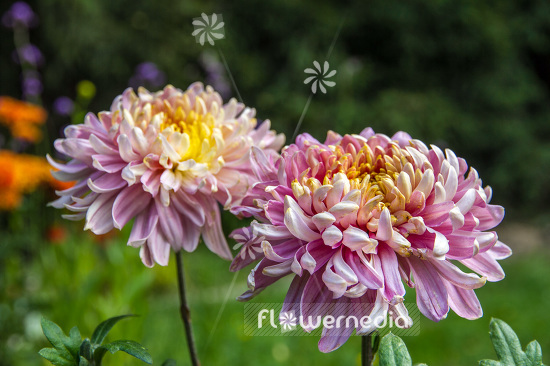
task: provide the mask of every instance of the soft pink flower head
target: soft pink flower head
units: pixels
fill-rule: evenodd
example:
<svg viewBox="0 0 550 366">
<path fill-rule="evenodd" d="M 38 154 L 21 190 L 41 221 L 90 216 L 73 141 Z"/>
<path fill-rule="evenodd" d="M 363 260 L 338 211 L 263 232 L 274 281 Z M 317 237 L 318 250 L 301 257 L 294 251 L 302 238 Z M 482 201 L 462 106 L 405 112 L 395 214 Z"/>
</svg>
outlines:
<svg viewBox="0 0 550 366">
<path fill-rule="evenodd" d="M 66 164 L 60 164 L 48 157 L 51 164 L 58 170 L 52 174 L 61 181 L 78 181 L 74 187 L 57 193 L 61 197 L 51 204 L 58 209 L 64 207 L 76 213 L 64 217 L 73 220 L 86 219 L 86 228 L 97 234 L 103 234 L 114 228 L 120 229 L 135 217 L 128 245 L 141 248 L 140 255 L 145 265 L 151 266 L 156 262 L 165 266 L 168 262 L 170 249 L 192 251 L 197 247 L 200 236 L 211 251 L 226 259 L 232 259 L 221 226 L 218 202 L 227 207 L 240 201 L 254 179 L 248 156 L 252 145 L 260 148 L 269 156 L 276 156 L 285 139 L 269 130 L 271 122 L 265 121 L 256 129 L 255 111 L 232 99 L 225 105 L 219 94 L 210 87 L 204 88 L 201 83 L 194 83 L 185 92 L 170 86 L 154 94 L 140 87 L 137 96 L 131 88 L 115 99 L 110 111 L 87 115 L 83 124 L 70 126 L 65 129 L 66 138 L 56 140 L 55 147 L 59 152 L 73 158 Z"/>
<path fill-rule="evenodd" d="M 256 259 L 261 259 L 249 276 L 249 290 L 240 297 L 241 301 L 249 299 L 282 277 L 289 275 L 294 277 L 285 300 L 283 311 L 296 310 L 305 319 L 324 315 L 322 308 L 311 304 L 336 303 L 342 305 L 349 304 L 347 315 L 377 317 L 390 315 L 407 319 L 408 325 L 413 324 L 403 303 L 405 292 L 403 282 L 416 289 L 418 309 L 433 322 L 445 318 L 450 308 L 463 318 L 472 319 L 482 317 L 482 309 L 474 291 L 488 281 L 499 281 L 505 276 L 497 261 L 511 255 L 510 248 L 498 241 L 496 232 L 486 232 L 500 223 L 504 215 L 504 208 L 490 204 L 491 187 L 482 188 L 478 173 L 450 150 L 443 152 L 436 146 L 429 147 L 401 131 L 390 138 L 367 128 L 359 135 L 342 136 L 330 131 L 324 144 L 305 134 L 298 136 L 296 143 L 284 148 L 280 159 L 268 156 L 258 149 L 251 151 L 252 165 L 259 180 L 239 206 L 232 208 L 233 213 L 257 218 L 250 227 L 236 230 L 231 236 L 243 247 L 232 263 L 232 270 L 239 270 Z M 329 352 L 341 346 L 353 332 L 353 328 L 347 329 L 325 328 L 318 347 L 322 352 Z M 458 261 L 479 274 L 464 272 L 451 261 Z M 357 334 L 371 333 L 374 329 L 357 327 Z M 373 304 L 365 314 L 365 304 Z"/>
</svg>

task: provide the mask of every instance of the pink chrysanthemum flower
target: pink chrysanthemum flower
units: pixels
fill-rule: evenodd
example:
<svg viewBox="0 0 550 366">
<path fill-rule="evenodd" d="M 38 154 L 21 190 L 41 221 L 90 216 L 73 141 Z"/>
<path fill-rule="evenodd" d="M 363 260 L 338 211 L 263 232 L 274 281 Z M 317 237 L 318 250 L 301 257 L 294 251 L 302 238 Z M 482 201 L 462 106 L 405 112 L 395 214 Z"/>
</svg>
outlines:
<svg viewBox="0 0 550 366">
<path fill-rule="evenodd" d="M 140 255 L 145 265 L 152 266 L 155 262 L 165 266 L 168 262 L 170 249 L 192 251 L 197 247 L 200 236 L 211 251 L 226 259 L 232 258 L 221 227 L 218 201 L 227 208 L 241 200 L 253 178 L 248 156 L 251 146 L 256 146 L 269 155 L 275 155 L 284 142 L 284 137 L 269 130 L 271 122 L 265 121 L 256 129 L 255 111 L 232 99 L 224 105 L 220 95 L 210 87 L 203 88 L 202 83 L 194 83 L 185 92 L 168 85 L 161 91 L 152 93 L 140 87 L 137 96 L 132 89 L 128 89 L 114 100 L 110 111 L 87 115 L 84 124 L 70 126 L 65 129 L 66 138 L 57 140 L 54 145 L 59 152 L 73 158 L 66 164 L 60 164 L 49 158 L 50 163 L 59 171 L 52 172 L 57 179 L 65 181 L 78 181 L 74 187 L 57 193 L 61 197 L 51 204 L 57 208 L 67 208 L 76 213 L 64 217 L 75 220 L 86 218 L 86 228 L 97 234 L 103 234 L 114 228 L 120 229 L 135 217 L 128 245 L 141 248 Z"/>
<path fill-rule="evenodd" d="M 511 255 L 510 248 L 498 241 L 496 232 L 486 232 L 500 223 L 504 215 L 503 207 L 489 204 L 491 197 L 491 187 L 482 188 L 478 173 L 450 150 L 443 152 L 436 146 L 429 147 L 401 131 L 390 138 L 367 128 L 359 135 L 341 136 L 330 131 L 324 144 L 305 134 L 298 136 L 296 143 L 285 148 L 279 160 L 253 148 L 251 162 L 259 182 L 254 185 L 240 205 L 232 209 L 234 213 L 257 218 L 249 228 L 236 230 L 231 236 L 244 246 L 232 263 L 232 271 L 238 270 L 260 257 L 260 261 L 250 274 L 248 284 L 250 289 L 239 298 L 246 301 L 285 275 L 294 275 L 282 311 L 297 310 L 304 319 L 321 315 L 325 308 L 312 305 L 325 303 L 347 304 L 342 315 L 369 316 L 391 315 L 412 324 L 403 300 L 405 293 L 403 281 L 416 290 L 418 309 L 433 322 L 445 318 L 450 308 L 463 318 L 472 319 L 482 317 L 482 309 L 474 291 L 488 281 L 499 281 L 505 276 L 497 261 Z M 344 329 L 324 329 L 319 345 L 320 351 L 329 352 L 341 346 L 353 332 L 353 328 Z M 457 261 L 479 274 L 465 273 L 451 261 Z M 357 334 L 370 333 L 374 328 L 357 327 Z M 364 313 L 367 307 L 354 305 L 372 304 L 368 313 Z"/>
</svg>

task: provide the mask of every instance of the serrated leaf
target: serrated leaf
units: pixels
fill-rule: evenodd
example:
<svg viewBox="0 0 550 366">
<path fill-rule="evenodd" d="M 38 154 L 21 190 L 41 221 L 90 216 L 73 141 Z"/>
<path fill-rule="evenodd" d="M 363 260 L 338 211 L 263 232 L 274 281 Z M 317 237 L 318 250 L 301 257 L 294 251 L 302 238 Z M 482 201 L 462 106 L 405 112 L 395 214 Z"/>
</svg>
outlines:
<svg viewBox="0 0 550 366">
<path fill-rule="evenodd" d="M 124 318 L 136 316 L 131 314 L 126 314 L 128 315 L 123 315 L 111 318 L 104 321 L 97 326 L 93 333 L 91 338 L 91 342 L 96 345 L 101 345 L 101 344 L 109 332 L 116 323 Z"/>
<path fill-rule="evenodd" d="M 80 357 L 83 357 L 89 361 L 93 361 L 94 357 L 94 351 L 93 347 L 88 338 L 86 338 L 82 343 L 80 346 L 79 353 Z"/>
<path fill-rule="evenodd" d="M 69 337 L 66 337 L 65 341 L 64 343 L 66 347 L 71 353 L 75 359 L 75 360 L 78 359 L 78 355 L 80 346 L 82 341 L 81 335 L 79 330 L 76 326 L 71 329 L 69 333 Z"/>
<path fill-rule="evenodd" d="M 109 351 L 112 355 L 118 351 L 122 351 L 147 363 L 152 365 L 152 358 L 145 347 L 138 343 L 134 341 L 128 340 L 117 340 L 99 347 L 98 350 L 103 349 Z"/>
<path fill-rule="evenodd" d="M 390 333 L 383 337 L 380 343 L 379 350 L 379 366 L 412 366 L 412 361 L 405 344 L 399 337 Z"/>
<path fill-rule="evenodd" d="M 177 366 L 177 364 L 175 360 L 171 359 L 167 359 L 161 366 Z"/>
<path fill-rule="evenodd" d="M 84 358 L 85 357 L 80 356 L 80 360 L 78 366 L 88 366 L 90 365 L 89 361 Z"/>
<path fill-rule="evenodd" d="M 54 365 L 57 366 L 72 366 L 76 365 L 74 361 L 68 360 L 61 355 L 58 351 L 57 349 L 51 348 L 43 348 L 38 352 L 40 356 L 49 361 Z"/>
<path fill-rule="evenodd" d="M 499 359 L 500 363 L 511 366 L 516 365 L 518 366 L 529 365 L 529 360 L 521 349 L 521 345 L 516 334 L 508 324 L 499 319 L 493 318 L 490 323 L 490 336 L 495 350 Z"/>
<path fill-rule="evenodd" d="M 497 361 L 491 360 L 485 359 L 487 360 L 482 360 L 479 362 L 479 366 L 501 366 L 501 363 Z"/>
<path fill-rule="evenodd" d="M 542 350 L 540 344 L 535 340 L 534 340 L 527 345 L 525 354 L 530 361 L 532 366 L 539 366 L 543 365 L 542 362 Z"/>
<path fill-rule="evenodd" d="M 542 351 L 540 345 L 537 341 L 533 341 L 527 345 L 525 353 L 521 348 L 521 345 L 516 334 L 508 324 L 499 319 L 493 318 L 490 323 L 490 335 L 493 345 L 498 357 L 499 361 L 491 360 L 483 360 L 479 362 L 479 366 L 544 366 L 542 362 Z"/>
<path fill-rule="evenodd" d="M 63 358 L 73 362 L 73 364 L 76 363 L 75 357 L 71 351 L 66 345 L 67 343 L 71 343 L 69 338 L 67 337 L 59 326 L 53 322 L 43 317 L 42 316 L 41 323 L 42 329 L 44 334 L 49 341 Z"/>
</svg>

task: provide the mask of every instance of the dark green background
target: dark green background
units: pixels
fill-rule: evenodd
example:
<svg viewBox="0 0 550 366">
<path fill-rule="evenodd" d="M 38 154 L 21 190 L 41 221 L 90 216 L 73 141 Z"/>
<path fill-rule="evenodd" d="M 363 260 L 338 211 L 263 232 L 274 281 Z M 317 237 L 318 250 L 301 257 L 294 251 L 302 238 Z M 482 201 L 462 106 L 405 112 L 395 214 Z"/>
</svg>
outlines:
<svg viewBox="0 0 550 366">
<path fill-rule="evenodd" d="M 174 1 L 43 0 L 29 2 L 41 21 L 30 33 L 30 40 L 44 52 L 45 62 L 40 70 L 44 81 L 43 103 L 48 110 L 58 96 L 75 97 L 77 82 L 90 79 L 98 90 L 88 109 L 94 112 L 108 109 L 114 97 L 126 88 L 137 64 L 150 60 L 166 73 L 167 82 L 183 89 L 195 80 L 204 80 L 207 75 L 200 58 L 205 53 L 218 57 L 216 48 L 194 42 L 192 20 L 203 12 L 223 14 L 226 38 L 215 43 L 224 54 L 245 103 L 256 108 L 259 119 L 271 119 L 273 128 L 291 137 L 310 93 L 303 70 L 315 60 L 323 62 L 340 24 L 342 28 L 328 62 L 337 71 L 335 87 L 314 96 L 301 129 L 321 139 L 329 128 L 341 133 L 357 133 L 368 126 L 388 135 L 403 129 L 419 140 L 451 148 L 479 171 L 484 183 L 494 187 L 493 201 L 507 208 L 505 224 L 538 229 L 533 243 L 519 233 L 514 248 L 521 253 L 504 263 L 507 280 L 477 290 L 487 316 L 473 323 L 451 315 L 439 325 L 423 321 L 424 335 L 406 340 L 415 361 L 437 365 L 469 365 L 482 358 L 494 357 L 487 333 L 491 315 L 508 321 L 518 332 L 524 344 L 536 337 L 548 351 L 550 339 L 542 325 L 549 324 L 548 251 L 544 238 L 547 233 L 550 175 L 550 3 L 542 0 L 516 1 L 288 1 Z M 174 356 L 182 365 L 187 358 L 177 312 L 173 268 L 145 269 L 139 262 L 137 251 L 123 246 L 128 234 L 109 240 L 107 247 L 99 247 L 90 237 L 78 233 L 83 225 L 70 226 L 71 234 L 63 245 L 54 247 L 43 240 L 43 231 L 60 213 L 41 208 L 47 198 L 34 196 L 16 213 L 1 215 L 4 238 L 0 247 L 0 292 L 5 298 L 0 305 L 0 364 L 15 365 L 41 364 L 35 352 L 45 344 L 43 338 L 30 336 L 23 325 L 30 314 L 44 314 L 68 329 L 77 323 L 87 335 L 100 320 L 126 311 L 145 315 L 122 323 L 118 335 L 144 341 L 157 361 Z M 199 350 L 205 364 L 358 364 L 359 339 L 353 339 L 332 355 L 319 354 L 315 338 L 247 338 L 242 335 L 242 305 L 231 301 L 208 350 Z M 186 258 L 199 345 L 205 343 L 231 278 L 226 272 L 227 264 L 202 249 Z M 10 58 L 14 48 L 11 29 L 0 28 L 0 95 L 20 96 L 20 69 Z M 51 114 L 47 127 L 51 143 L 69 119 Z M 257 300 L 263 302 L 281 301 L 286 287 L 279 285 Z M 245 272 L 239 275 L 232 296 L 245 289 Z M 132 362 L 129 358 L 113 356 L 111 365 Z M 227 233 L 238 224 L 225 215 Z M 8 9 L 11 2 L 0 3 L 0 13 Z M 405 300 L 414 301 L 413 292 Z"/>
</svg>

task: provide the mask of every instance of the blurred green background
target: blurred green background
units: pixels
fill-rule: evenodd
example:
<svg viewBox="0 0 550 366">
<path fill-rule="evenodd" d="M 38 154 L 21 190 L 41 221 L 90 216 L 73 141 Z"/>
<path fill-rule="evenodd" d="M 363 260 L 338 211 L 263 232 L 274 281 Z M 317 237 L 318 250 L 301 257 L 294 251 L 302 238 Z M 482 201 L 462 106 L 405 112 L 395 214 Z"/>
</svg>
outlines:
<svg viewBox="0 0 550 366">
<path fill-rule="evenodd" d="M 476 321 L 463 320 L 452 314 L 438 325 L 423 319 L 420 336 L 404 338 L 415 361 L 436 365 L 473 365 L 481 358 L 495 358 L 488 335 L 489 317 L 498 317 L 509 323 L 518 333 L 523 344 L 538 338 L 548 363 L 550 340 L 546 327 L 550 322 L 550 251 L 547 244 L 550 193 L 550 3 L 543 0 L 510 1 L 308 1 L 174 1 L 41 0 L 28 2 L 38 17 L 37 25 L 30 29 L 29 39 L 44 56 L 38 69 L 43 86 L 40 99 L 50 114 L 45 129 L 45 139 L 39 146 L 19 146 L 20 152 L 42 154 L 51 151 L 52 142 L 72 119 L 55 109 L 59 96 L 74 100 L 73 120 L 80 123 L 84 110 L 95 112 L 108 109 L 113 99 L 130 85 L 142 82 L 154 90 L 161 79 L 183 89 L 197 79 L 212 84 L 227 97 L 236 96 L 218 50 L 223 53 L 245 104 L 256 108 L 258 119 L 271 119 L 273 128 L 291 137 L 310 94 L 303 70 L 316 60 L 323 62 L 340 29 L 328 62 L 336 70 L 335 87 L 313 97 L 301 129 L 321 139 L 329 128 L 341 133 L 357 133 L 367 126 L 389 135 L 401 129 L 426 142 L 451 148 L 478 170 L 485 184 L 493 186 L 493 202 L 506 206 L 507 214 L 499 235 L 517 254 L 502 263 L 508 277 L 500 283 L 490 283 L 478 291 L 486 316 Z M 183 331 L 179 320 L 174 265 L 146 269 L 140 262 L 137 250 L 124 246 L 128 232 L 97 239 L 81 231 L 83 224 L 62 222 L 59 212 L 45 206 L 52 193 L 38 191 L 28 196 L 17 210 L 0 214 L 0 365 L 45 365 L 36 352 L 47 344 L 38 325 L 41 314 L 58 323 L 67 331 L 76 324 L 88 337 L 99 321 L 124 313 L 142 314 L 139 318 L 125 320 L 115 327 L 109 339 L 124 337 L 144 342 L 157 364 L 174 357 L 180 366 L 188 363 Z M 338 350 L 325 356 L 318 351 L 315 337 L 245 337 L 242 330 L 243 306 L 232 299 L 246 289 L 246 271 L 239 273 L 218 327 L 212 328 L 232 282 L 227 263 L 202 248 L 184 258 L 200 357 L 205 365 L 259 365 L 359 364 L 359 339 L 354 337 Z M 0 95 L 22 98 L 21 67 L 14 60 L 13 29 L 0 27 Z M 191 22 L 203 12 L 223 14 L 226 38 L 216 42 L 216 47 L 196 43 Z M 289 282 L 280 282 L 253 301 L 281 302 Z M 104 358 L 107 365 L 140 364 L 127 356 L 118 354 Z M 138 66 L 147 61 L 157 66 L 157 79 L 146 79 Z M 54 226 L 66 232 L 62 239 L 48 240 L 44 234 Z M 224 215 L 226 233 L 243 223 Z M 81 87 L 84 79 L 95 85 L 95 96 Z M 0 2 L 0 14 L 8 11 L 12 2 Z M 414 292 L 409 291 L 405 301 L 414 301 Z M 0 148 L 9 148 L 3 137 Z"/>
</svg>

